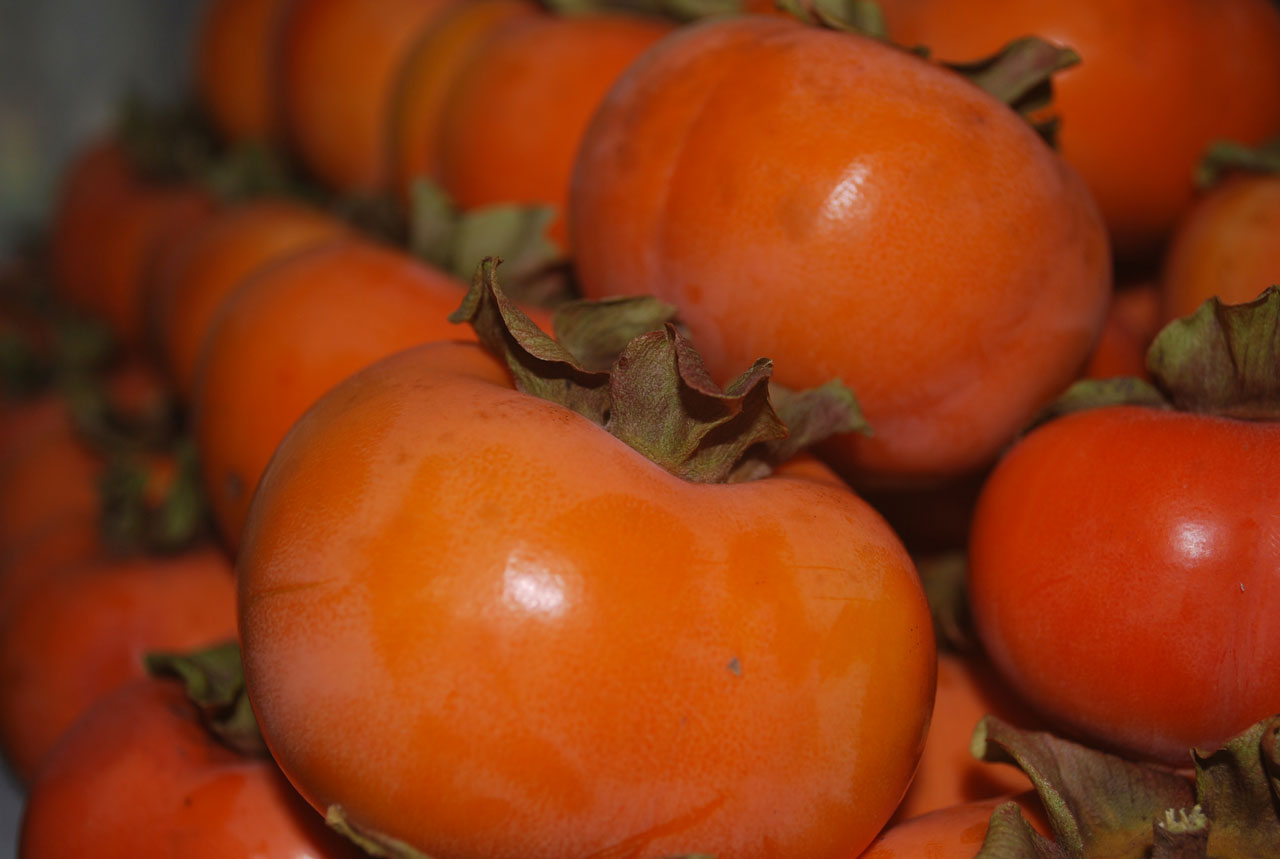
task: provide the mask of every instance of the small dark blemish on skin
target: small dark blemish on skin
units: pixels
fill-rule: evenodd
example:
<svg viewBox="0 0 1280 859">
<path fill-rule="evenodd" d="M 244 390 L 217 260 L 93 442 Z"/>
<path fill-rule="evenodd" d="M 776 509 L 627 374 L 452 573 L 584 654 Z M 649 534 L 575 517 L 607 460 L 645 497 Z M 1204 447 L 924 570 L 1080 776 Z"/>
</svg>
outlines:
<svg viewBox="0 0 1280 859">
<path fill-rule="evenodd" d="M 234 472 L 228 472 L 226 480 L 226 490 L 231 500 L 238 500 L 243 494 L 245 490 L 245 484 L 243 478 Z"/>
<path fill-rule="evenodd" d="M 740 661 L 737 657 L 733 657 L 726 667 L 736 676 L 742 676 L 742 669 Z"/>
</svg>

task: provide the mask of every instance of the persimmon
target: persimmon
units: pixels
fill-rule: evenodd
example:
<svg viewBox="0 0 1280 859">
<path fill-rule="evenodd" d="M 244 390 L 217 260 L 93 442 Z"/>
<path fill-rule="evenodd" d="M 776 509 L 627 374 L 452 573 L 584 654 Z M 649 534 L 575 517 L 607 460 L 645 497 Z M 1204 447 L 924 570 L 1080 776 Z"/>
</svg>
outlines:
<svg viewBox="0 0 1280 859">
<path fill-rule="evenodd" d="M 280 28 L 290 0 L 214 0 L 208 3 L 198 29 L 195 50 L 195 86 L 201 102 L 219 131 L 230 141 L 271 142 L 279 137 L 279 111 L 274 92 L 274 71 Z"/>
<path fill-rule="evenodd" d="M 229 562 L 219 550 L 201 549 L 169 557 L 105 558 L 49 571 L 23 589 L 0 631 L 0 746 L 21 780 L 29 781 L 41 759 L 86 706 L 121 685 L 144 675 L 142 654 L 153 649 L 187 649 L 235 638 L 234 576 Z"/>
<path fill-rule="evenodd" d="M 52 434 L 33 439 L 15 449 L 0 466 L 0 547 L 11 546 L 39 532 L 58 520 L 75 515 L 93 516 L 98 508 L 97 481 L 105 464 L 102 456 L 84 441 L 67 422 L 60 425 Z"/>
<path fill-rule="evenodd" d="M 1084 60 L 1055 79 L 1054 103 L 1061 120 L 1059 143 L 1063 157 L 1080 173 L 1097 201 L 1110 230 L 1118 254 L 1127 257 L 1149 256 L 1162 245 L 1180 215 L 1192 205 L 1194 168 L 1211 142 L 1223 137 L 1252 145 L 1280 132 L 1280 12 L 1267 0 L 1091 0 L 1042 0 L 988 0 L 980 5 L 964 0 L 897 0 L 884 6 L 890 36 L 903 44 L 927 46 L 939 60 L 968 61 L 988 54 L 1014 38 L 1034 33 L 1075 49 Z"/>
<path fill-rule="evenodd" d="M 148 298 L 151 339 L 156 344 L 179 396 L 190 397 L 200 347 L 219 306 L 250 273 L 270 262 L 339 237 L 349 232 L 345 224 L 317 209 L 282 199 L 263 199 L 225 209 L 161 253 L 156 264 L 153 283 Z"/>
<path fill-rule="evenodd" d="M 97 516 L 74 512 L 72 514 L 50 522 L 40 530 L 13 544 L 0 554 L 0 623 L 8 623 L 5 619 L 11 608 L 19 602 L 21 595 L 31 582 L 38 581 L 48 572 L 73 563 L 87 561 L 99 555 L 104 549 Z"/>
<path fill-rule="evenodd" d="M 1280 595 L 1275 576 L 1280 518 L 1280 425 L 1118 406 L 1066 416 L 1037 429 L 1013 448 L 997 468 L 979 500 L 971 545 L 973 606 L 984 643 L 1005 679 L 1052 724 L 1115 749 L 1177 763 L 1191 746 L 1212 746 L 1266 713 L 1280 710 L 1274 653 L 1280 652 L 1280 627 L 1270 621 Z"/>
<path fill-rule="evenodd" d="M 388 189 L 391 178 L 390 141 L 391 114 L 397 75 L 425 28 L 454 0 L 295 0 L 290 4 L 281 37 L 278 59 L 278 86 L 288 140 L 304 163 L 322 179 L 344 193 L 372 193 Z"/>
<path fill-rule="evenodd" d="M 1280 289 L 1252 303 L 1228 307 L 1212 299 L 1193 316 L 1162 329 L 1146 358 L 1156 386 L 1133 385 L 1142 399 L 1068 413 L 1034 429 L 1010 449 L 994 470 L 979 499 L 970 546 L 969 587 L 975 625 L 993 663 L 1011 687 L 1053 727 L 1128 756 L 1185 765 L 1187 748 L 1214 748 L 1256 720 L 1280 711 L 1280 578 L 1280 381 L 1276 319 L 1280 312 Z"/>
<path fill-rule="evenodd" d="M 1253 299 L 1269 286 L 1280 283 L 1280 175 L 1236 175 L 1228 178 L 1205 193 L 1179 224 L 1169 246 L 1160 280 L 1162 322 L 1191 314 L 1206 300 L 1215 296 L 1229 304 L 1243 303 Z"/>
<path fill-rule="evenodd" d="M 1112 298 L 1101 337 L 1083 372 L 1084 378 L 1102 379 L 1125 376 L 1146 377 L 1145 353 L 1161 327 L 1161 289 L 1153 280 L 1117 288 Z"/>
<path fill-rule="evenodd" d="M 675 24 L 655 18 L 600 13 L 566 16 L 542 15 L 522 17 L 488 34 L 459 69 L 440 121 L 438 176 L 443 189 L 464 209 L 499 203 L 547 204 L 556 206 L 561 214 L 548 230 L 549 237 L 564 246 L 567 237 L 564 217 L 575 155 L 588 121 L 616 78 L 644 51 L 672 30 Z"/>
<path fill-rule="evenodd" d="M 295 792 L 269 758 L 245 755 L 220 743 L 203 722 L 198 708 L 176 682 L 148 677 L 132 681 L 92 705 L 51 750 L 29 788 L 19 838 L 21 859 L 58 859 L 75 856 L 127 859 L 147 855 L 181 856 L 190 859 L 338 859 L 364 855 L 325 826 L 323 820 Z"/>
<path fill-rule="evenodd" d="M 1038 798 L 1031 790 L 1007 797 L 1003 796 L 949 805 L 895 824 L 880 834 L 860 859 L 969 859 L 973 859 L 984 842 L 993 812 L 1004 803 L 1013 800 L 1041 834 L 1049 835 L 1050 830 Z"/>
<path fill-rule="evenodd" d="M 393 352 L 428 341 L 468 336 L 446 319 L 464 295 L 463 284 L 448 275 L 414 261 L 407 255 L 353 236 L 296 254 L 256 272 L 227 300 L 211 325 L 201 353 L 192 398 L 193 431 L 201 454 L 206 489 L 214 517 L 225 539 L 235 547 L 256 483 L 282 436 L 313 402 L 343 378 Z"/>
<path fill-rule="evenodd" d="M 910 788 L 894 815 L 895 820 L 905 820 L 952 806 L 1012 794 L 1029 789 L 1031 784 L 1023 773 L 1013 768 L 990 764 L 974 759 L 970 751 L 970 738 L 983 715 L 994 714 L 1023 728 L 1040 728 L 1041 722 L 979 655 L 960 655 L 940 649 L 935 703 L 927 741 Z"/>
<path fill-rule="evenodd" d="M 420 177 L 438 178 L 437 153 L 443 112 L 457 76 L 479 44 L 489 32 L 518 17 L 536 14 L 539 8 L 527 0 L 475 0 L 456 4 L 443 12 L 418 43 L 401 73 L 395 99 L 393 138 L 396 188 L 403 199 L 407 200 L 412 183 Z"/>
<path fill-rule="evenodd" d="M 126 154 L 117 140 L 108 136 L 89 145 L 74 158 L 68 170 L 52 214 L 50 253 L 55 291 L 69 305 L 86 308 L 99 280 L 100 259 L 88 249 L 99 247 L 99 236 L 110 220 L 117 217 L 118 207 L 136 185 L 136 176 Z"/>
<path fill-rule="evenodd" d="M 574 174 L 570 218 L 579 280 L 587 296 L 653 294 L 677 306 L 717 379 L 759 354 L 776 359 L 780 383 L 803 388 L 834 376 L 855 390 L 875 433 L 869 437 L 841 436 L 821 451 L 845 475 L 871 474 L 905 482 L 962 474 L 989 462 L 1040 407 L 1076 377 L 1099 336 L 1111 283 L 1106 231 L 1084 186 L 1015 112 L 960 76 L 870 38 L 821 29 L 778 17 L 745 16 L 697 23 L 662 41 L 629 69 L 609 93 L 584 137 Z"/>
<path fill-rule="evenodd" d="M 570 407 L 512 388 L 516 366 L 522 387 L 591 398 L 602 375 L 560 365 L 556 347 L 513 322 L 499 341 L 544 344 L 500 360 L 473 343 L 436 343 L 399 353 L 351 377 L 320 400 L 281 443 L 255 498 L 238 563 L 240 620 L 247 685 L 264 737 L 287 776 L 312 804 L 363 836 L 437 855 L 494 859 L 601 855 L 854 856 L 870 842 L 904 792 L 923 740 L 934 682 L 934 649 L 927 608 L 909 556 L 880 517 L 813 459 L 794 459 L 769 475 L 726 484 L 678 476 L 690 462 L 649 459 L 663 444 L 637 426 L 651 419 L 671 430 L 675 450 L 688 454 L 684 432 L 718 427 L 692 455 L 715 457 L 742 441 L 731 428 L 757 427 L 768 364 L 758 364 L 725 394 L 716 393 L 674 328 L 641 334 L 624 349 L 607 375 L 611 401 Z M 680 373 L 654 386 L 628 384 L 655 373 Z"/>
<path fill-rule="evenodd" d="M 148 271 L 156 251 L 211 214 L 215 204 L 210 194 L 193 184 L 149 182 L 138 172 L 120 144 L 109 138 L 85 150 L 73 168 L 55 210 L 51 255 L 56 289 L 66 304 L 100 317 L 108 323 L 116 336 L 130 345 L 141 345 L 143 330 L 142 297 Z"/>
</svg>

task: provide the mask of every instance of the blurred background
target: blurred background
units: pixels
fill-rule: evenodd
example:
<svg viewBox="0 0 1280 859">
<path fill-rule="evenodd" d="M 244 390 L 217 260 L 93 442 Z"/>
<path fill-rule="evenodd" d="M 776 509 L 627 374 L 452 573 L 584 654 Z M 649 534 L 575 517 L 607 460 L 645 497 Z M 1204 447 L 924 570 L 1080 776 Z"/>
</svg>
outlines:
<svg viewBox="0 0 1280 859">
<path fill-rule="evenodd" d="M 202 0 L 0 0 L 0 258 L 9 253 L 22 238 L 41 230 L 67 159 L 112 122 L 123 96 L 133 92 L 149 100 L 175 101 L 188 91 L 191 38 L 201 14 Z M 22 795 L 6 770 L 0 778 L 0 859 L 14 858 Z"/>
<path fill-rule="evenodd" d="M 123 96 L 134 92 L 148 99 L 173 101 L 188 91 L 191 50 L 190 41 L 201 13 L 202 0 L 0 0 L 0 255 L 8 252 L 23 234 L 41 227 L 67 158 L 111 122 Z"/>
</svg>

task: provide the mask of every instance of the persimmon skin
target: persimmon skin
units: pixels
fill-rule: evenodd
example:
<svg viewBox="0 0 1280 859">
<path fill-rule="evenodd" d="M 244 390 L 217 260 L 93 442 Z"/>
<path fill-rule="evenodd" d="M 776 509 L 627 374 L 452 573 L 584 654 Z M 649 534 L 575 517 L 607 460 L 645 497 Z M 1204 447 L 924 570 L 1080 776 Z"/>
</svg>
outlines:
<svg viewBox="0 0 1280 859">
<path fill-rule="evenodd" d="M 292 0 L 283 27 L 279 53 L 278 82 L 288 138 L 294 151 L 320 178 L 345 193 L 374 193 L 389 188 L 391 151 L 389 139 L 393 99 L 397 77 L 414 44 L 432 20 L 455 0 L 362 0 L 356 4 L 346 0 Z"/>
<path fill-rule="evenodd" d="M 1059 145 L 1063 158 L 1081 174 L 1101 208 L 1120 257 L 1145 258 L 1160 248 L 1179 217 L 1192 205 L 1194 169 L 1211 143 L 1222 138 L 1254 145 L 1280 132 L 1280 14 L 1268 0 L 1044 0 L 987 0 L 979 5 L 963 0 L 898 0 L 883 7 L 890 37 L 902 43 L 927 45 L 940 61 L 965 61 L 988 55 L 1012 39 L 1033 33 L 1077 50 L 1083 62 L 1054 76 L 1054 113 L 1061 118 Z"/>
<path fill-rule="evenodd" d="M 1215 296 L 1225 303 L 1236 304 L 1251 301 L 1269 286 L 1280 283 L 1280 176 L 1241 176 L 1230 177 L 1201 197 L 1179 225 L 1170 243 L 1161 279 L 1162 313 L 1165 322 L 1190 315 L 1205 301 Z"/>
<path fill-rule="evenodd" d="M 504 367 L 475 345 L 447 342 L 399 353 L 342 384 L 307 414 L 277 451 L 254 503 L 238 565 L 240 617 L 247 687 L 266 740 L 291 781 L 319 809 L 339 802 L 356 823 L 402 839 L 430 855 L 499 859 L 602 855 L 660 857 L 704 850 L 727 856 L 852 857 L 870 842 L 904 792 L 922 743 L 934 688 L 934 642 L 921 588 L 908 556 L 879 516 L 812 460 L 751 483 L 712 486 L 681 481 L 564 407 L 513 391 Z"/>
<path fill-rule="evenodd" d="M 99 559 L 50 571 L 23 589 L 0 634 L 0 744 L 18 776 L 26 783 L 57 740 L 92 703 L 124 683 L 144 676 L 143 655 L 150 650 L 187 650 L 235 638 L 235 586 L 230 563 L 219 550 L 203 549 L 165 558 Z"/>
<path fill-rule="evenodd" d="M 251 272 L 271 262 L 348 234 L 345 224 L 317 209 L 280 199 L 264 199 L 224 210 L 161 254 L 157 262 L 153 287 L 148 297 L 150 333 L 179 395 L 186 399 L 190 396 L 201 346 L 219 307 Z"/>
<path fill-rule="evenodd" d="M 442 132 L 442 116 L 456 78 L 480 43 L 490 32 L 517 18 L 537 14 L 537 7 L 526 0 L 475 0 L 456 4 L 444 11 L 419 41 L 400 76 L 395 103 L 395 125 L 393 136 L 396 188 L 402 200 L 408 203 L 413 182 L 422 177 L 437 179 L 440 175 L 438 164 L 438 142 Z"/>
<path fill-rule="evenodd" d="M 19 856 L 23 859 L 56 859 L 73 856 L 131 859 L 140 856 L 181 856 L 190 859 L 323 859 L 328 856 L 355 859 L 362 854 L 332 831 L 296 793 L 269 760 L 242 756 L 217 743 L 200 722 L 197 712 L 177 682 L 145 678 L 127 684 L 90 708 L 50 752 L 31 786 L 22 821 Z"/>
<path fill-rule="evenodd" d="M 62 424 L 50 434 L 31 439 L 14 450 L 0 465 L 0 547 L 10 547 L 23 541 L 63 518 L 79 516 L 93 517 L 100 507 L 98 479 L 104 467 L 104 460 L 76 434 L 68 422 Z"/>
<path fill-rule="evenodd" d="M 761 354 L 775 359 L 779 383 L 804 388 L 838 377 L 854 390 L 874 431 L 872 438 L 841 436 L 821 451 L 847 477 L 867 472 L 908 482 L 963 474 L 990 461 L 1037 409 L 1075 378 L 1098 337 L 1111 282 L 1105 231 L 1081 183 L 1015 114 L 960 78 L 876 41 L 771 17 L 747 16 L 686 26 L 633 65 L 609 94 L 583 140 L 574 176 L 570 215 L 578 275 L 587 296 L 653 293 L 677 306 L 714 375 L 723 380 Z"/>
<path fill-rule="evenodd" d="M 1040 834 L 1051 838 L 1051 831 L 1039 800 L 1034 792 L 1027 791 L 1016 795 L 977 800 L 945 807 L 894 825 L 879 835 L 860 859 L 974 859 L 986 837 L 992 813 L 1005 802 L 1013 801 L 1018 804 L 1023 815 Z"/>
<path fill-rule="evenodd" d="M 200 355 L 192 399 L 193 431 L 199 449 L 206 492 L 218 528 L 231 547 L 236 547 L 257 481 L 281 438 L 306 409 L 331 387 L 358 370 L 396 351 L 435 339 L 471 338 L 469 330 L 448 322 L 447 316 L 461 304 L 465 289 L 451 276 L 366 240 L 352 237 L 319 246 L 268 265 L 244 282 L 223 305 L 210 326 Z"/>
<path fill-rule="evenodd" d="M 50 257 L 55 291 L 69 305 L 85 309 L 97 282 L 100 261 L 88 249 L 98 246 L 98 236 L 110 220 L 117 216 L 117 205 L 126 198 L 137 181 L 131 165 L 119 143 L 110 137 L 92 143 L 76 156 L 69 167 L 52 216 Z"/>
<path fill-rule="evenodd" d="M 226 139 L 236 142 L 273 142 L 279 137 L 279 109 L 275 100 L 273 65 L 276 57 L 280 26 L 290 0 L 214 0 L 207 5 L 198 33 L 195 55 L 195 82 L 198 96 L 217 128 Z"/>
<path fill-rule="evenodd" d="M 972 756 L 969 746 L 975 727 L 984 715 L 994 715 L 1020 728 L 1035 730 L 1041 729 L 1041 723 L 995 674 L 985 660 L 977 656 L 961 656 L 941 650 L 938 657 L 938 677 L 934 708 L 927 741 L 910 788 L 894 815 L 894 820 L 905 820 L 955 805 L 1031 790 L 1030 780 L 1017 767 L 982 762 Z"/>
<path fill-rule="evenodd" d="M 1162 326 L 1161 313 L 1161 290 L 1154 281 L 1148 281 L 1117 289 L 1113 295 L 1101 337 L 1083 372 L 1083 378 L 1102 379 L 1128 376 L 1150 379 L 1146 367 L 1146 354 L 1152 342 Z"/>
<path fill-rule="evenodd" d="M 439 176 L 443 188 L 461 207 L 470 208 L 499 203 L 544 204 L 556 206 L 559 214 L 548 230 L 549 237 L 564 247 L 567 237 L 564 217 L 575 155 L 590 118 L 615 80 L 640 54 L 672 30 L 673 24 L 655 19 L 617 14 L 563 16 L 529 16 L 497 30 L 484 39 L 458 74 L 440 122 L 441 134 L 438 142 Z"/>
<path fill-rule="evenodd" d="M 1113 407 L 1069 415 L 1042 426 L 1021 440 L 998 465 L 979 500 L 970 547 L 970 595 L 976 626 L 993 663 L 1009 683 L 1049 724 L 1099 746 L 1133 756 L 1185 766 L 1190 747 L 1215 748 L 1280 706 L 1280 578 L 1280 425 L 1130 407 Z"/>
<path fill-rule="evenodd" d="M 140 183 L 120 201 L 115 212 L 104 221 L 92 244 L 79 248 L 78 252 L 95 258 L 99 267 L 91 292 L 80 298 L 83 307 L 106 322 L 115 336 L 128 345 L 139 348 L 145 341 L 145 296 L 153 262 L 161 249 L 204 222 L 214 212 L 215 204 L 208 194 L 195 186 L 177 185 L 153 185 Z"/>
</svg>

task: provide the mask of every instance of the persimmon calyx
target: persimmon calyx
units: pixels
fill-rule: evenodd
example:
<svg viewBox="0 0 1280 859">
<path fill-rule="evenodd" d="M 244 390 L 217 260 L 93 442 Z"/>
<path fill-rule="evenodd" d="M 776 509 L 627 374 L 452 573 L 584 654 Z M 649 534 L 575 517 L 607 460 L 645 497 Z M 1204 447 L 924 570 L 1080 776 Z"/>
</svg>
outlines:
<svg viewBox="0 0 1280 859">
<path fill-rule="evenodd" d="M 518 299 L 532 304 L 547 305 L 557 303 L 570 292 L 566 254 L 546 233 L 556 216 L 556 207 L 548 205 L 497 204 L 466 211 L 460 210 L 442 188 L 424 177 L 412 183 L 408 230 L 408 245 L 413 255 L 463 280 L 469 279 L 480 261 L 487 256 L 499 256 L 506 262 L 505 275 L 510 292 Z"/>
<path fill-rule="evenodd" d="M 1280 420 L 1280 287 L 1270 286 L 1254 301 L 1236 305 L 1223 304 L 1217 297 L 1210 298 L 1191 315 L 1172 322 L 1158 333 L 1147 354 L 1147 367 L 1157 385 L 1177 409 L 1251 420 Z"/>
<path fill-rule="evenodd" d="M 140 176 L 157 183 L 192 183 L 202 187 L 215 197 L 225 202 L 241 201 L 268 195 L 313 198 L 315 192 L 294 175 L 285 160 L 265 144 L 250 142 L 224 146 L 198 108 L 190 103 L 160 109 L 134 98 L 125 101 L 120 111 L 118 136 L 131 163 Z"/>
<path fill-rule="evenodd" d="M 1131 761 L 1040 732 L 1019 730 L 990 715 L 979 721 L 971 743 L 971 752 L 982 761 L 1011 763 L 1028 774 L 1044 807 L 1054 836 L 1051 842 L 1026 823 L 1015 803 L 1004 804 L 994 812 L 978 859 L 1016 856 L 1085 859 L 1096 857 L 1152 857 L 1156 859 L 1200 859 L 1211 856 L 1227 859 L 1272 855 L 1280 841 L 1280 796 L 1266 758 L 1275 756 L 1280 715 L 1259 722 L 1212 753 L 1190 752 L 1196 769 L 1195 782 L 1168 768 Z"/>
<path fill-rule="evenodd" d="M 560 15 L 579 15 L 609 13 L 628 13 L 660 17 L 682 22 L 688 22 L 710 17 L 738 14 L 743 12 L 743 0 L 542 0 L 542 5 L 551 12 Z"/>
<path fill-rule="evenodd" d="M 325 822 L 329 827 L 355 845 L 368 855 L 380 859 L 432 859 L 426 854 L 417 850 L 407 843 L 378 832 L 357 825 L 350 821 L 341 805 L 336 804 L 328 807 L 325 816 Z"/>
<path fill-rule="evenodd" d="M 1055 145 L 1058 122 L 1057 117 L 1045 116 L 1044 111 L 1051 106 L 1053 95 L 1053 75 L 1079 63 L 1081 58 L 1072 48 L 1059 46 L 1035 36 L 1028 36 L 1011 41 L 990 57 L 971 62 L 943 64 L 1009 107 L 1025 119 L 1050 146 Z"/>
<path fill-rule="evenodd" d="M 117 551 L 145 551 L 153 553 L 168 553 L 181 550 L 191 545 L 203 534 L 207 508 L 202 486 L 194 440 L 184 437 L 174 444 L 171 455 L 174 462 L 172 474 L 164 476 L 157 492 L 157 480 L 149 463 L 130 452 L 118 452 L 110 456 L 99 483 L 101 510 L 100 526 L 106 542 Z"/>
<path fill-rule="evenodd" d="M 979 649 L 968 597 L 967 572 L 968 567 L 966 554 L 962 551 L 954 551 L 916 559 L 916 564 L 929 606 L 936 639 L 940 649 L 963 654 L 975 652 Z"/>
<path fill-rule="evenodd" d="M 1270 175 L 1280 174 L 1280 137 L 1254 147 L 1246 146 L 1233 141 L 1219 140 L 1210 145 L 1197 168 L 1194 182 L 1198 188 L 1205 189 L 1215 185 L 1224 175 L 1237 172 Z"/>
<path fill-rule="evenodd" d="M 842 32 L 852 33 L 887 42 L 887 31 L 883 13 L 878 3 L 873 0 L 777 0 L 777 8 L 804 23 Z"/>
<path fill-rule="evenodd" d="M 471 323 L 481 343 L 506 364 L 518 390 L 558 403 L 586 417 L 672 473 L 695 482 L 737 482 L 764 476 L 778 463 L 794 454 L 798 443 L 810 444 L 834 432 L 854 432 L 865 426 L 852 393 L 838 382 L 803 392 L 781 392 L 782 411 L 793 418 L 795 429 L 790 431 L 772 402 L 770 390 L 771 362 L 762 358 L 723 390 L 712 379 L 699 354 L 671 320 L 671 308 L 649 299 L 616 300 L 586 312 L 583 305 L 572 305 L 555 325 L 569 336 L 561 342 L 541 331 L 500 288 L 495 277 L 499 260 L 489 257 L 478 266 L 471 288 L 451 321 Z M 602 315 L 588 325 L 583 320 L 591 315 L 615 313 L 628 340 Z"/>
<path fill-rule="evenodd" d="M 1167 324 L 1157 335 L 1148 350 L 1145 363 L 1154 383 L 1131 377 L 1078 381 L 1034 418 L 1028 429 L 1068 413 L 1115 405 L 1136 405 L 1155 408 L 1169 408 L 1247 420 L 1280 420 L 1280 287 L 1270 286 L 1255 301 L 1229 306 L 1215 297 L 1205 301 L 1195 313 Z"/>
<path fill-rule="evenodd" d="M 246 756 L 267 757 L 268 753 L 254 717 L 246 692 L 239 643 L 233 641 L 194 652 L 181 654 L 158 652 L 148 654 L 143 658 L 148 672 L 156 677 L 175 677 L 183 682 L 189 699 L 197 708 L 205 726 L 221 743 Z"/>
</svg>

